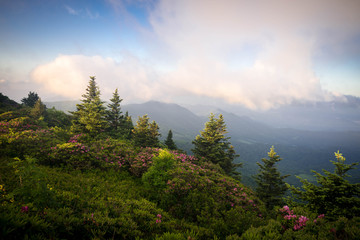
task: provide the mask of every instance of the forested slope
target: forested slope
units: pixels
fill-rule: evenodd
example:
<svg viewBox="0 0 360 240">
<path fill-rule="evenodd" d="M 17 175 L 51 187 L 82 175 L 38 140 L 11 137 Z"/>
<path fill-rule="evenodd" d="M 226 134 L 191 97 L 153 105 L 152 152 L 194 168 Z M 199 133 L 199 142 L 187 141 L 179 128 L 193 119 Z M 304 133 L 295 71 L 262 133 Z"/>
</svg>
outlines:
<svg viewBox="0 0 360 240">
<path fill-rule="evenodd" d="M 134 127 L 131 116 L 121 112 L 117 90 L 107 107 L 100 99 L 100 92 L 93 77 L 75 112 L 69 115 L 55 109 L 47 109 L 38 97 L 33 94 L 28 96 L 22 104 L 15 104 L 3 96 L 0 119 L 0 235 L 2 239 L 202 239 L 354 239 L 360 235 L 359 203 L 359 184 L 351 184 L 346 180 L 348 171 L 355 167 L 345 163 L 340 152 L 336 157 L 334 173 L 326 172 L 324 176 L 318 173 L 320 186 L 311 185 L 305 181 L 303 190 L 291 187 L 294 194 L 292 199 L 282 199 L 284 191 L 272 192 L 270 187 L 251 189 L 242 183 L 241 176 L 232 174 L 236 164 L 232 162 L 236 156 L 230 142 L 222 116 L 211 115 L 204 129 L 194 140 L 195 156 L 186 155 L 180 150 L 171 150 L 159 140 L 159 125 L 145 116 L 138 118 Z M 257 179 L 265 186 L 275 185 L 284 186 L 280 176 L 268 180 L 266 171 L 259 174 Z M 280 159 L 272 147 L 268 157 Z M 331 193 L 327 190 L 332 183 L 336 192 Z M 314 191 L 319 198 L 314 199 L 310 197 Z M 273 199 L 277 199 L 275 204 L 267 204 Z M 273 169 L 276 177 L 278 173 L 275 165 Z"/>
</svg>

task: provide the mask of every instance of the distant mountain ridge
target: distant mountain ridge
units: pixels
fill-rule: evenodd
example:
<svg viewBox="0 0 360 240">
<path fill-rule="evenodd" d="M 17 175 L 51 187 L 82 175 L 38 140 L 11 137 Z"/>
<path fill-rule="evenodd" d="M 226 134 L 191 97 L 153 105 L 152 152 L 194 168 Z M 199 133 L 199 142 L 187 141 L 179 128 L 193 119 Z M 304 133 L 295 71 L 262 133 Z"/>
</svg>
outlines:
<svg viewBox="0 0 360 240">
<path fill-rule="evenodd" d="M 286 161 L 280 161 L 279 169 L 285 173 L 293 175 L 287 180 L 293 184 L 299 183 L 295 176 L 296 174 L 311 179 L 312 177 L 310 170 L 313 169 L 318 171 L 332 167 L 329 160 L 334 159 L 333 153 L 338 150 L 344 153 L 350 163 L 360 159 L 360 131 L 334 131 L 318 131 L 302 130 L 290 128 L 277 128 L 255 120 L 253 117 L 243 116 L 213 107 L 211 109 L 216 115 L 222 114 L 226 123 L 232 145 L 234 145 L 236 151 L 241 157 L 237 160 L 244 163 L 243 173 L 245 182 L 250 185 L 254 184 L 253 180 L 251 176 L 255 174 L 257 170 L 256 162 L 267 156 L 268 149 L 274 144 L 276 150 Z M 139 116 L 148 115 L 151 121 L 155 121 L 160 127 L 161 138 L 165 139 L 170 128 L 173 133 L 173 139 L 180 148 L 190 153 L 193 147 L 192 142 L 199 133 L 204 128 L 204 124 L 208 121 L 208 115 L 204 114 L 196 114 L 185 107 L 172 103 L 166 103 L 155 101 L 151 101 L 141 104 L 130 104 L 121 106 L 124 114 L 127 110 L 135 123 Z M 66 108 L 65 112 L 72 109 L 75 110 L 76 102 L 69 102 L 62 104 L 53 105 L 46 103 L 47 106 L 56 106 Z M 357 171 L 353 179 L 360 179 L 360 171 Z M 207 109 L 203 108 L 205 114 Z M 332 115 L 327 115 L 328 119 Z M 202 110 L 200 106 L 198 110 Z M 353 113 L 355 117 L 357 113 Z"/>
</svg>

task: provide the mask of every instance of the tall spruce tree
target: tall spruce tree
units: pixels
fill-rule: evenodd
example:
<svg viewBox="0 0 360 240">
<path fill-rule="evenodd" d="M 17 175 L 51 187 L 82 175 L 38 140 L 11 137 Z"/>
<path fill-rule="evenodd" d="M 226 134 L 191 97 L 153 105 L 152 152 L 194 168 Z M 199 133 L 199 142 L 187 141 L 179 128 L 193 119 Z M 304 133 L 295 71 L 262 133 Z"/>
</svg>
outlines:
<svg viewBox="0 0 360 240">
<path fill-rule="evenodd" d="M 267 209 L 271 210 L 275 206 L 279 206 L 283 203 L 282 198 L 287 189 L 286 182 L 285 184 L 284 180 L 288 175 L 281 176 L 275 165 L 278 162 L 282 160 L 279 155 L 275 152 L 273 145 L 268 153 L 269 159 L 263 158 L 262 159 L 263 164 L 257 162 L 257 165 L 260 167 L 259 172 L 255 177 L 255 180 L 258 186 L 257 185 L 256 191 L 259 198 L 264 202 Z"/>
<path fill-rule="evenodd" d="M 154 121 L 151 123 L 149 123 L 149 117 L 146 115 L 139 117 L 139 118 L 136 125 L 132 131 L 133 135 L 133 138 L 137 146 L 146 147 L 159 147 L 160 144 L 159 139 L 160 134 L 159 132 L 159 128 L 156 122 Z"/>
<path fill-rule="evenodd" d="M 168 149 L 173 150 L 177 150 L 177 147 L 174 141 L 173 140 L 173 134 L 171 130 L 171 128 L 169 131 L 166 139 L 165 142 L 164 142 Z"/>
<path fill-rule="evenodd" d="M 106 117 L 106 113 L 104 103 L 100 98 L 100 90 L 96 84 L 95 77 L 91 75 L 89 82 L 89 84 L 86 90 L 86 93 L 82 95 L 83 99 L 81 101 L 82 103 L 76 105 L 78 111 L 72 112 L 74 119 L 72 123 L 72 131 L 80 133 L 88 133 L 92 135 L 98 134 L 106 128 L 107 124 Z"/>
<path fill-rule="evenodd" d="M 345 164 L 345 157 L 339 151 L 335 153 L 336 161 L 329 161 L 336 166 L 333 173 L 323 169 L 325 176 L 315 171 L 312 171 L 315 175 L 317 182 L 316 184 L 312 183 L 305 179 L 298 177 L 303 184 L 302 189 L 288 185 L 293 194 L 305 202 L 308 207 L 319 214 L 325 214 L 328 218 L 336 219 L 341 216 L 351 218 L 354 216 L 360 216 L 360 183 L 350 183 L 346 178 L 351 177 L 346 173 L 350 170 L 354 169 L 360 163 Z"/>
<path fill-rule="evenodd" d="M 205 125 L 204 130 L 200 132 L 200 135 L 196 136 L 195 140 L 192 143 L 196 146 L 192 150 L 196 157 L 203 157 L 207 160 L 215 164 L 219 164 L 226 174 L 239 178 L 240 178 L 239 174 L 235 169 L 243 164 L 237 164 L 233 163 L 234 159 L 239 156 L 235 152 L 233 147 L 229 141 L 230 137 L 226 137 L 225 135 L 227 132 L 225 123 L 222 115 L 220 114 L 217 120 L 212 112 L 209 117 L 209 121 Z"/>
<path fill-rule="evenodd" d="M 113 96 L 110 100 L 111 102 L 108 106 L 107 115 L 107 119 L 109 123 L 110 132 L 111 131 L 118 131 L 121 126 L 124 119 L 124 116 L 122 115 L 121 108 L 120 104 L 123 99 L 121 99 L 118 93 L 118 89 L 115 89 L 115 93 L 114 91 Z"/>
<path fill-rule="evenodd" d="M 133 132 L 134 127 L 133 123 L 132 118 L 128 113 L 128 111 L 126 111 L 126 112 L 123 119 L 122 126 L 122 132 L 123 136 L 127 139 L 131 139 L 132 135 L 132 130 Z"/>
</svg>

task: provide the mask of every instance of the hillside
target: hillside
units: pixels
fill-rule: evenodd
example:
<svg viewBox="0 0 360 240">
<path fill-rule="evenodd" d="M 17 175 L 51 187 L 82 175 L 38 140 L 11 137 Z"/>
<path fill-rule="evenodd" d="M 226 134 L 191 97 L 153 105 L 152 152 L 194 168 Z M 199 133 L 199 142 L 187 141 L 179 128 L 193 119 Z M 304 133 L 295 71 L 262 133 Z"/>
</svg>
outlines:
<svg viewBox="0 0 360 240">
<path fill-rule="evenodd" d="M 358 207 L 355 186 L 343 180 L 341 186 L 333 186 L 340 189 L 346 188 L 346 197 L 340 195 L 328 201 L 326 209 L 318 209 L 296 204 L 296 198 L 288 202 L 296 205 L 287 206 L 284 199 L 279 198 L 278 202 L 283 205 L 270 208 L 266 205 L 268 199 L 260 200 L 260 195 L 249 187 L 254 162 L 243 160 L 254 158 L 258 160 L 267 155 L 261 151 L 269 147 L 262 139 L 284 141 L 278 148 L 284 155 L 297 153 L 308 159 L 315 151 L 298 153 L 305 148 L 287 145 L 285 141 L 295 132 L 297 135 L 303 131 L 290 131 L 289 136 L 281 132 L 273 136 L 277 129 L 234 114 L 223 112 L 237 149 L 245 166 L 242 171 L 242 181 L 237 180 L 225 173 L 225 169 L 203 157 L 198 158 L 181 152 L 154 147 L 137 145 L 135 137 L 130 138 L 127 132 L 106 127 L 89 131 L 86 127 L 80 133 L 74 126 L 84 127 L 78 122 L 70 122 L 70 116 L 58 110 L 41 108 L 39 99 L 34 107 L 19 105 L 14 109 L 7 107 L 12 102 L 6 101 L 4 109 L 12 110 L 0 115 L 0 239 L 181 239 L 222 239 L 226 240 L 255 239 L 356 239 L 360 228 L 357 216 Z M 176 137 L 190 142 L 206 119 L 178 105 L 154 102 L 123 107 L 134 116 L 142 116 L 144 111 L 154 120 L 158 121 L 164 130 L 173 129 Z M 304 164 L 307 160 L 302 162 L 283 161 L 282 169 L 286 173 Z M 338 207 L 337 198 L 347 202 L 343 208 Z M 342 167 L 351 166 L 339 162 Z M 315 148 L 320 155 L 323 150 Z"/>
<path fill-rule="evenodd" d="M 305 176 L 309 179 L 313 179 L 311 172 L 312 169 L 319 171 L 331 167 L 329 161 L 332 157 L 335 151 L 340 150 L 348 156 L 349 162 L 353 162 L 360 158 L 360 150 L 357 145 L 360 141 L 360 131 L 341 131 L 338 128 L 333 131 L 317 131 L 303 130 L 288 128 L 276 128 L 266 124 L 256 121 L 251 118 L 246 116 L 242 116 L 214 107 L 205 106 L 189 107 L 192 111 L 177 104 L 171 104 L 156 101 L 152 101 L 141 104 L 130 104 L 122 106 L 122 112 L 128 111 L 135 124 L 139 116 L 148 115 L 152 121 L 159 123 L 162 140 L 166 137 L 169 129 L 173 130 L 174 140 L 179 147 L 190 153 L 193 146 L 191 142 L 203 127 L 208 118 L 207 114 L 210 112 L 223 115 L 226 123 L 231 141 L 240 157 L 237 161 L 243 162 L 244 167 L 238 171 L 244 172 L 243 173 L 245 183 L 254 187 L 254 182 L 252 176 L 256 174 L 257 168 L 256 162 L 265 157 L 270 147 L 274 144 L 281 157 L 285 160 L 280 163 L 279 168 L 284 174 L 291 174 L 287 181 L 292 184 L 301 184 L 295 176 L 300 175 Z M 346 113 L 348 117 L 350 110 L 358 109 L 358 101 L 354 101 L 349 105 L 339 103 L 332 107 Z M 330 121 L 336 118 L 335 116 L 330 117 L 329 106 L 327 104 L 322 116 L 318 111 L 319 118 L 312 115 L 312 119 L 316 122 L 326 118 Z M 58 106 L 64 109 L 73 109 L 75 102 L 65 102 L 63 103 L 46 103 L 50 106 Z M 298 115 L 290 114 L 295 108 L 290 108 L 293 110 L 287 110 L 290 116 L 283 113 L 278 115 L 292 118 L 296 118 L 300 121 L 305 122 Z M 360 170 L 356 170 L 353 175 L 353 181 L 356 182 L 360 180 Z M 306 108 L 302 106 L 303 111 L 311 111 L 316 112 L 316 107 Z M 353 112 L 352 119 L 359 117 Z M 282 111 L 287 112 L 284 110 L 274 110 L 271 112 Z M 304 114 L 303 119 L 310 118 Z M 348 110 L 342 110 L 342 107 Z"/>
<path fill-rule="evenodd" d="M 310 169 L 319 170 L 330 167 L 329 160 L 335 151 L 340 150 L 346 154 L 350 162 L 355 161 L 360 158 L 360 150 L 357 145 L 360 141 L 360 132 L 352 131 L 335 131 L 331 132 L 327 131 L 309 131 L 285 128 L 275 128 L 270 126 L 253 120 L 245 116 L 241 116 L 218 109 L 215 110 L 217 114 L 223 114 L 228 130 L 231 141 L 240 157 L 238 161 L 243 162 L 245 166 L 239 171 L 243 172 L 245 182 L 250 185 L 255 185 L 251 176 L 255 174 L 257 170 L 256 162 L 265 157 L 270 147 L 274 145 L 279 152 L 280 156 L 284 158 L 279 167 L 284 174 L 288 173 L 292 175 L 288 180 L 291 184 L 299 185 L 299 182 L 294 175 L 302 175 L 312 179 Z M 161 133 L 165 137 L 169 128 L 175 133 L 174 139 L 178 146 L 190 153 L 193 147 L 191 142 L 203 127 L 208 117 L 196 115 L 185 108 L 175 104 L 170 104 L 152 101 L 143 104 L 127 105 L 123 107 L 131 115 L 136 117 L 148 114 L 151 120 L 155 121 L 159 124 Z M 354 181 L 360 180 L 360 171 L 356 171 L 354 175 Z"/>
</svg>

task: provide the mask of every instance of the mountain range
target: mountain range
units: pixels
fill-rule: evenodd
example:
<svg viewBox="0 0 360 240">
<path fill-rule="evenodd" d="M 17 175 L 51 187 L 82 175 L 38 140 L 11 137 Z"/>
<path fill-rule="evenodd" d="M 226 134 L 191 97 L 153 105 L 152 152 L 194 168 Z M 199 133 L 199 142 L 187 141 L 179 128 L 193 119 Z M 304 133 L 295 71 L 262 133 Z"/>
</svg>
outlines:
<svg viewBox="0 0 360 240">
<path fill-rule="evenodd" d="M 173 134 L 173 138 L 179 148 L 191 153 L 192 141 L 204 127 L 205 122 L 207 122 L 210 112 L 223 115 L 231 142 L 240 156 L 236 161 L 245 163 L 241 170 L 243 177 L 243 181 L 250 186 L 255 185 L 252 176 L 259 170 L 255 162 L 260 162 L 262 158 L 267 157 L 267 153 L 272 145 L 276 146 L 275 150 L 283 159 L 279 164 L 279 170 L 284 174 L 292 174 L 287 180 L 291 184 L 297 185 L 299 182 L 295 175 L 314 181 L 314 177 L 310 170 L 320 171 L 324 169 L 332 171 L 333 166 L 328 160 L 334 160 L 334 152 L 340 150 L 347 159 L 348 163 L 359 161 L 360 157 L 360 99 L 352 97 L 346 102 L 337 102 L 310 104 L 296 104 L 268 111 L 252 111 L 238 107 L 225 106 L 225 110 L 211 106 L 191 105 L 181 106 L 177 104 L 152 101 L 139 104 L 128 104 L 122 106 L 122 112 L 128 111 L 134 122 L 141 116 L 146 114 L 159 125 L 162 139 L 166 138 L 168 132 L 171 128 Z M 66 111 L 75 110 L 75 102 L 48 102 L 47 106 Z M 356 170 L 351 174 L 356 182 L 360 179 L 360 171 Z"/>
</svg>

